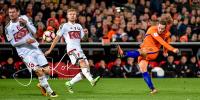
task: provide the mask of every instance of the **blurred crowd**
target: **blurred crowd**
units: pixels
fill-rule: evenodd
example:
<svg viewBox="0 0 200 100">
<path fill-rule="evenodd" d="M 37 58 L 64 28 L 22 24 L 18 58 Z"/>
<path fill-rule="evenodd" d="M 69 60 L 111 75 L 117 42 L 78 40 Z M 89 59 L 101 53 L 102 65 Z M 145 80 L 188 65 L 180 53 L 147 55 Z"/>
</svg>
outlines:
<svg viewBox="0 0 200 100">
<path fill-rule="evenodd" d="M 117 2 L 121 0 L 112 0 L 108 3 L 108 1 L 104 0 L 43 0 L 0 0 L 0 42 L 6 42 L 4 31 L 5 24 L 9 22 L 8 11 L 8 6 L 16 4 L 20 7 L 21 14 L 26 15 L 32 20 L 37 29 L 37 40 L 42 42 L 42 36 L 45 30 L 50 30 L 56 32 L 61 24 L 67 21 L 66 17 L 67 9 L 72 8 L 76 8 L 78 12 L 77 22 L 81 24 L 84 28 L 88 28 L 89 32 L 83 42 L 100 42 L 103 37 L 107 37 L 113 42 L 141 42 L 143 38 L 145 33 L 149 27 L 156 24 L 162 14 L 168 14 L 172 16 L 173 20 L 173 24 L 170 30 L 171 34 L 171 42 L 195 42 L 200 41 L 200 4 L 199 0 L 126 0 L 128 1 L 123 3 Z M 62 38 L 60 42 L 63 42 Z M 112 3 L 111 1 L 116 1 Z"/>
<path fill-rule="evenodd" d="M 171 55 L 161 61 L 153 61 L 149 63 L 148 71 L 150 72 L 153 77 L 157 77 L 178 78 L 182 78 L 200 77 L 200 63 L 195 56 L 191 56 L 189 57 L 185 56 L 181 56 L 181 57 L 177 59 L 174 55 Z M 114 61 L 106 61 L 102 59 L 96 61 L 92 59 L 88 59 L 91 72 L 91 73 L 94 77 L 99 76 L 103 78 L 137 78 L 142 77 L 142 75 L 138 68 L 137 64 L 137 60 L 132 58 L 127 58 L 123 59 L 119 58 L 116 58 L 112 60 Z M 25 78 L 29 78 L 30 76 L 29 71 L 27 70 L 23 70 L 27 67 L 20 61 L 15 61 L 13 57 L 10 57 L 5 61 L 0 62 L 0 78 L 13 78 L 13 73 L 17 72 L 14 77 Z M 66 76 L 75 75 L 74 73 L 78 72 L 80 70 L 75 68 L 71 67 L 72 69 L 69 70 L 63 66 L 71 65 L 66 62 L 63 62 L 59 63 L 58 67 L 57 71 L 54 71 L 53 77 L 58 77 L 62 78 L 64 76 L 58 74 L 62 73 L 66 75 Z M 50 69 L 53 69 L 58 63 L 58 62 L 53 65 L 53 66 L 49 63 L 52 68 Z M 157 68 L 159 68 L 160 69 L 156 71 L 152 71 Z M 67 71 L 72 71 L 70 72 Z"/>
<path fill-rule="evenodd" d="M 68 8 L 76 8 L 78 12 L 77 21 L 79 23 L 85 28 L 88 29 L 89 33 L 86 36 L 83 42 L 101 42 L 102 38 L 107 37 L 110 41 L 115 42 L 141 42 L 143 39 L 148 28 L 153 25 L 156 25 L 159 19 L 163 14 L 167 14 L 172 16 L 173 20 L 172 25 L 170 29 L 172 42 L 200 42 L 200 4 L 199 0 L 128 0 L 125 2 L 121 3 L 120 0 L 0 0 L 0 42 L 5 44 L 6 40 L 4 32 L 5 25 L 9 22 L 8 11 L 8 5 L 17 5 L 20 7 L 20 11 L 22 15 L 27 15 L 31 21 L 32 20 L 34 24 L 37 29 L 37 39 L 40 43 L 44 42 L 42 39 L 43 33 L 48 30 L 56 32 L 61 24 L 67 22 L 66 16 Z M 195 56 L 182 56 L 178 58 L 172 55 L 171 55 L 161 61 L 152 61 L 149 67 L 149 71 L 157 67 L 161 68 L 165 72 L 164 77 L 200 77 L 200 63 Z M 112 61 L 99 60 L 97 61 L 90 59 L 89 60 L 91 71 L 94 76 L 100 75 L 102 77 L 122 77 L 126 78 L 131 77 L 141 77 L 141 74 L 137 66 L 137 60 L 130 58 L 123 59 L 117 58 Z M 13 73 L 27 67 L 21 62 L 15 61 L 15 58 L 10 57 L 5 61 L 0 61 L 0 78 L 12 78 Z M 28 70 L 25 70 L 15 75 L 18 77 L 29 77 Z M 60 43 L 65 42 L 61 38 Z"/>
</svg>

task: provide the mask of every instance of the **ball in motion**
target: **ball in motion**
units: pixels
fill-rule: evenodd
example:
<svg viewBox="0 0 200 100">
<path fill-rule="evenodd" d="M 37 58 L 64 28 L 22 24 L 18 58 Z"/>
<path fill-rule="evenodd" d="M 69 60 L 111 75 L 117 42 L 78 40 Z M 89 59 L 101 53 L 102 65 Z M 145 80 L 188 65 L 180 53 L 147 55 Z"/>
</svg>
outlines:
<svg viewBox="0 0 200 100">
<path fill-rule="evenodd" d="M 46 42 L 52 42 L 55 37 L 55 33 L 52 31 L 45 31 L 43 35 L 43 40 Z"/>
</svg>

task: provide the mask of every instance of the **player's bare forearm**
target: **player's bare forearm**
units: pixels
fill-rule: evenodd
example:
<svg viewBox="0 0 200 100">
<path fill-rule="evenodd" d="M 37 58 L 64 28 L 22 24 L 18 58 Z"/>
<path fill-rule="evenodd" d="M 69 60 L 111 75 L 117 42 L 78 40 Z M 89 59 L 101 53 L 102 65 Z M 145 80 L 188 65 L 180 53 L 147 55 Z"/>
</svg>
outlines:
<svg viewBox="0 0 200 100">
<path fill-rule="evenodd" d="M 52 51 L 54 47 L 55 47 L 58 42 L 60 38 L 61 37 L 57 35 L 53 41 L 50 48 L 49 47 L 49 51 Z"/>
<path fill-rule="evenodd" d="M 46 56 L 51 53 L 51 52 L 55 46 L 58 42 L 60 38 L 61 37 L 57 35 L 53 41 L 50 48 L 49 49 L 49 50 L 44 53 L 45 55 Z"/>
</svg>

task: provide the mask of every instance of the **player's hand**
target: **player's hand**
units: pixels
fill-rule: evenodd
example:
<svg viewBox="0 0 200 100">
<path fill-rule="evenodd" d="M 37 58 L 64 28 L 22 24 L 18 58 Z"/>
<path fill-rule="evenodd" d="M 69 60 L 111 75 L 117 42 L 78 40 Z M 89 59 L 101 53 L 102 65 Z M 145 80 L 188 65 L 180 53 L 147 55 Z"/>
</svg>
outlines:
<svg viewBox="0 0 200 100">
<path fill-rule="evenodd" d="M 51 52 L 52 51 L 48 50 L 43 54 L 46 56 L 50 54 Z"/>
<path fill-rule="evenodd" d="M 88 29 L 84 28 L 86 29 L 83 29 L 83 32 L 86 34 L 88 34 Z"/>
<path fill-rule="evenodd" d="M 176 48 L 172 51 L 175 53 L 179 53 L 179 49 Z"/>
<path fill-rule="evenodd" d="M 27 23 L 27 21 L 22 18 L 18 18 L 20 19 L 18 20 L 20 24 L 20 25 L 25 26 Z"/>
<path fill-rule="evenodd" d="M 163 53 L 163 56 L 166 57 L 168 56 L 168 53 Z"/>
<path fill-rule="evenodd" d="M 28 39 L 27 38 L 26 43 L 31 44 L 37 41 L 34 39 Z"/>
</svg>

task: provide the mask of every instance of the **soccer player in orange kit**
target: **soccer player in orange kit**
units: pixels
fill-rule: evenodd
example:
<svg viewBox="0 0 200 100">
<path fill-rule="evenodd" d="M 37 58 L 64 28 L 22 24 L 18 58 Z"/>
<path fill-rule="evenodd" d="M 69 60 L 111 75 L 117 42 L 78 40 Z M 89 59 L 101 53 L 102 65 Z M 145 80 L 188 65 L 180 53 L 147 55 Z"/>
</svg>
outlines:
<svg viewBox="0 0 200 100">
<path fill-rule="evenodd" d="M 134 50 L 123 52 L 119 45 L 118 48 L 118 52 L 120 56 L 129 57 L 138 58 L 138 63 L 140 70 L 142 73 L 144 80 L 150 89 L 152 91 L 149 93 L 153 94 L 157 92 L 157 91 L 154 86 L 151 80 L 151 78 L 147 71 L 147 69 L 149 61 L 156 59 L 159 53 L 159 49 L 160 49 L 162 45 L 164 48 L 163 54 L 164 56 L 168 56 L 168 50 L 174 52 L 174 53 L 178 53 L 179 51 L 179 49 L 175 48 L 170 45 L 169 46 L 170 38 L 170 33 L 168 27 L 168 20 L 165 18 L 167 17 L 161 17 L 161 18 L 158 25 L 156 26 L 151 26 L 147 31 L 145 35 L 145 37 L 142 44 L 140 45 L 140 49 L 136 50 Z"/>
</svg>

